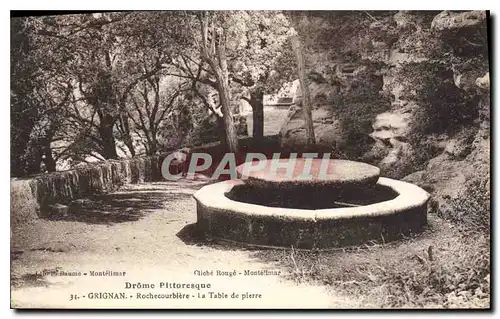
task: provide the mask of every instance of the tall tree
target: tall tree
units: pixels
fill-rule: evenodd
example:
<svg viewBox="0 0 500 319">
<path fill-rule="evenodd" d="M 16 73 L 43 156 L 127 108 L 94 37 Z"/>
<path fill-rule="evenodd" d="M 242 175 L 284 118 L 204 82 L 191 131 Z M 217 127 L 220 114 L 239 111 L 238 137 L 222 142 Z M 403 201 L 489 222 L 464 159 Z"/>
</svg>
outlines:
<svg viewBox="0 0 500 319">
<path fill-rule="evenodd" d="M 64 68 L 60 63 L 69 57 L 65 54 L 58 55 L 54 54 L 55 44 L 42 35 L 44 21 L 39 17 L 29 17 L 11 19 L 12 32 L 11 59 L 12 63 L 11 84 L 11 130 L 12 150 L 11 173 L 14 177 L 33 174 L 41 172 L 41 162 L 45 164 L 46 170 L 55 171 L 55 160 L 52 153 L 51 143 L 62 122 L 64 111 L 70 101 L 72 86 L 68 78 L 61 74 Z"/>
<path fill-rule="evenodd" d="M 59 41 L 59 49 L 72 52 L 73 56 L 68 63 L 68 71 L 76 87 L 73 107 L 68 109 L 68 117 L 80 130 L 75 130 L 72 144 L 76 151 L 95 152 L 98 158 L 117 158 L 117 138 L 124 142 L 133 157 L 135 152 L 129 128 L 130 120 L 127 116 L 130 95 L 138 84 L 155 76 L 169 64 L 175 51 L 182 49 L 182 35 L 179 28 L 179 16 L 171 12 L 126 12 L 60 16 L 54 18 L 47 25 L 46 33 Z"/>
<path fill-rule="evenodd" d="M 299 36 L 295 34 L 291 38 L 292 46 L 295 53 L 297 62 L 298 70 L 298 75 L 300 84 L 300 88 L 302 93 L 302 110 L 304 115 L 306 130 L 306 141 L 307 145 L 315 145 L 315 138 L 313 122 L 312 118 L 311 101 L 309 89 L 309 84 L 308 77 L 306 73 L 304 55 L 301 42 Z"/>
<path fill-rule="evenodd" d="M 212 14 L 210 21 L 216 21 L 216 27 L 222 26 L 225 34 L 230 34 L 224 38 L 224 63 L 227 67 L 227 73 L 231 103 L 236 104 L 239 99 L 244 99 L 252 105 L 254 120 L 253 136 L 258 138 L 263 136 L 263 94 L 277 92 L 285 82 L 292 81 L 296 74 L 294 70 L 293 55 L 288 38 L 289 25 L 286 17 L 278 11 L 236 11 L 219 13 L 215 18 Z M 206 58 L 202 56 L 198 59 L 195 53 L 185 55 L 181 61 L 174 63 L 181 75 L 197 81 L 199 85 L 208 86 L 219 91 L 217 76 Z M 215 36 L 215 47 L 220 44 L 219 38 Z M 216 55 L 214 60 L 218 63 L 220 57 Z M 210 39 L 214 40 L 211 33 L 207 31 Z"/>
<path fill-rule="evenodd" d="M 235 84 L 240 85 L 243 89 L 238 96 L 247 101 L 253 109 L 253 138 L 258 139 L 263 138 L 264 121 L 264 109 L 263 100 L 264 94 L 277 93 L 284 84 L 293 80 L 296 76 L 293 54 L 290 46 L 289 37 L 290 25 L 285 15 L 278 11 L 246 11 L 237 13 L 243 23 L 236 29 L 238 33 L 234 38 L 238 39 L 238 44 L 235 48 L 230 61 L 230 67 L 231 79 Z"/>
<path fill-rule="evenodd" d="M 173 112 L 176 105 L 176 101 L 180 99 L 183 93 L 189 89 L 189 83 L 181 80 L 170 77 L 165 77 L 162 82 L 160 75 L 155 75 L 143 80 L 136 88 L 129 98 L 130 102 L 127 112 L 127 117 L 132 123 L 126 127 L 119 125 L 119 130 L 122 131 L 128 128 L 130 136 L 132 132 L 141 137 L 147 155 L 152 155 L 157 153 L 160 148 L 159 136 L 164 123 Z"/>
<path fill-rule="evenodd" d="M 200 45 L 202 58 L 210 67 L 214 75 L 221 105 L 226 133 L 226 141 L 229 152 L 238 152 L 238 143 L 236 131 L 233 121 L 233 114 L 231 104 L 231 93 L 229 83 L 229 77 L 227 56 L 226 52 L 227 46 L 227 34 L 228 22 L 227 15 L 222 12 L 218 13 L 212 12 L 203 12 L 199 14 L 199 22 L 201 34 L 201 41 Z"/>
<path fill-rule="evenodd" d="M 62 56 L 66 52 L 70 52 L 74 55 L 66 61 L 66 75 L 70 77 L 76 88 L 73 98 L 73 106 L 67 110 L 68 117 L 80 127 L 85 129 L 80 133 L 86 133 L 90 143 L 103 158 L 118 158 L 114 130 L 114 126 L 119 114 L 120 105 L 127 89 L 126 84 L 120 81 L 130 79 L 121 73 L 120 52 L 120 38 L 113 31 L 118 24 L 123 21 L 127 14 L 116 13 L 108 13 L 104 14 L 91 14 L 45 17 L 43 33 L 57 43 L 53 53 Z"/>
<path fill-rule="evenodd" d="M 11 23 L 11 124 L 11 176 L 21 176 L 35 172 L 30 168 L 30 162 L 33 162 L 31 154 L 27 154 L 27 150 L 30 139 L 31 133 L 39 117 L 39 108 L 36 102 L 35 91 L 40 82 L 41 71 L 38 62 L 39 52 L 36 48 L 36 28 L 35 23 L 28 18 L 12 18 Z"/>
</svg>

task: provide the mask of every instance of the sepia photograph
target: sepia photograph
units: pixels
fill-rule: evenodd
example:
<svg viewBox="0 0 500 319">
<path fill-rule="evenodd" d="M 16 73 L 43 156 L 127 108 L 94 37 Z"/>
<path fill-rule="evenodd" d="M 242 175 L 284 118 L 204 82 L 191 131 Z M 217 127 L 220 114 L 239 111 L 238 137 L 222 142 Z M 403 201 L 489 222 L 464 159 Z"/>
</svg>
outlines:
<svg viewBox="0 0 500 319">
<path fill-rule="evenodd" d="M 490 91 L 492 25 L 489 11 L 453 10 L 420 11 L 342 10 L 188 10 L 118 11 L 10 11 L 10 309 L 301 309 L 374 310 L 386 309 L 491 310 L 491 144 Z"/>
</svg>

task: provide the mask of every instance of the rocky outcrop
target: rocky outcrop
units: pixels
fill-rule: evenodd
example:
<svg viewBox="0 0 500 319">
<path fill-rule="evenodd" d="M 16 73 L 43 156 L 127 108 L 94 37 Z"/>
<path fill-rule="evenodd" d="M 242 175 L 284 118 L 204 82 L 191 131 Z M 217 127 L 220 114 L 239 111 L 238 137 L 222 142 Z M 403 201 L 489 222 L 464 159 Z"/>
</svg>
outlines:
<svg viewBox="0 0 500 319">
<path fill-rule="evenodd" d="M 423 170 L 410 174 L 403 179 L 415 183 L 426 189 L 432 191 L 432 197 L 431 206 L 436 213 L 449 219 L 456 219 L 459 214 L 464 212 L 459 209 L 465 207 L 473 212 L 468 211 L 471 215 L 476 214 L 484 216 L 469 216 L 468 218 L 480 218 L 484 224 L 489 218 L 490 174 L 491 156 L 490 152 L 489 111 L 489 97 L 486 93 L 482 98 L 480 116 L 476 125 L 468 130 L 462 130 L 457 134 L 445 141 L 443 152 L 430 160 Z M 482 86 L 481 81 L 477 83 Z"/>
<path fill-rule="evenodd" d="M 411 120 L 411 114 L 402 112 L 400 109 L 393 112 L 387 112 L 377 115 L 373 127 L 374 131 L 370 135 L 376 142 L 374 149 L 380 150 L 387 148 L 388 150 L 387 155 L 380 161 L 380 165 L 385 166 L 393 165 L 403 157 L 413 156 L 414 151 L 412 147 L 408 142 L 409 127 L 409 123 Z"/>
<path fill-rule="evenodd" d="M 389 104 L 380 93 L 383 83 L 380 75 L 375 74 L 375 70 L 365 65 L 360 65 L 353 63 L 337 63 L 329 69 L 322 69 L 322 73 L 314 71 L 310 73 L 310 88 L 313 106 L 312 114 L 317 147 L 323 150 L 331 150 L 336 157 L 350 159 L 355 158 L 374 142 L 369 136 L 371 129 L 370 123 L 375 117 L 377 111 L 386 109 Z M 294 104 L 290 107 L 287 118 L 280 132 L 283 148 L 290 149 L 300 149 L 305 143 L 305 124 L 301 106 L 302 100 L 299 86 L 294 97 Z M 332 74 L 322 74 L 330 70 Z"/>
<path fill-rule="evenodd" d="M 323 106 L 319 106 L 312 110 L 312 115 L 315 134 L 317 144 L 327 148 L 342 142 L 342 132 L 339 121 L 333 118 L 330 110 Z M 305 122 L 301 106 L 293 105 L 290 109 L 286 120 L 285 121 L 286 125 L 283 126 L 280 133 L 281 141 L 281 146 L 285 149 L 291 150 L 296 149 L 300 149 L 306 139 Z"/>
<path fill-rule="evenodd" d="M 486 13 L 482 11 L 475 11 L 455 13 L 445 11 L 440 13 L 432 20 L 431 27 L 433 33 L 443 44 L 443 55 L 447 55 L 448 59 L 434 56 L 433 59 L 442 63 L 448 61 L 452 74 L 453 83 L 458 90 L 457 94 L 463 94 L 461 100 L 450 104 L 447 111 L 447 117 L 456 120 L 450 125 L 450 129 L 442 134 L 440 153 L 435 157 L 431 158 L 420 173 L 410 175 L 405 178 L 428 188 L 432 188 L 433 194 L 433 204 L 435 211 L 446 218 L 453 219 L 464 209 L 462 204 L 468 203 L 467 211 L 470 215 L 477 214 L 488 215 L 487 210 L 483 208 L 488 206 L 490 187 L 490 134 L 489 130 L 490 120 L 490 110 L 488 61 L 486 27 Z M 469 118 L 456 119 L 458 114 L 464 116 L 469 115 Z"/>
<path fill-rule="evenodd" d="M 459 13 L 455 13 L 448 11 L 443 11 L 436 16 L 432 21 L 431 28 L 440 32 L 451 31 L 459 31 L 465 28 L 482 26 L 486 18 L 486 11 L 471 11 Z"/>
<path fill-rule="evenodd" d="M 313 113 L 317 138 L 328 147 L 336 147 L 350 158 L 369 162 L 380 167 L 383 175 L 396 178 L 404 178 L 433 192 L 433 206 L 446 217 L 458 210 L 451 204 L 461 198 L 477 196 L 466 194 L 476 187 L 489 194 L 490 120 L 488 41 L 486 11 L 450 12 L 421 12 L 401 11 L 392 12 L 310 13 L 294 20 L 294 27 L 305 36 L 312 91 L 322 92 L 312 102 L 317 107 Z M 281 133 L 285 146 L 298 147 L 305 142 L 299 104 L 292 107 Z"/>
</svg>

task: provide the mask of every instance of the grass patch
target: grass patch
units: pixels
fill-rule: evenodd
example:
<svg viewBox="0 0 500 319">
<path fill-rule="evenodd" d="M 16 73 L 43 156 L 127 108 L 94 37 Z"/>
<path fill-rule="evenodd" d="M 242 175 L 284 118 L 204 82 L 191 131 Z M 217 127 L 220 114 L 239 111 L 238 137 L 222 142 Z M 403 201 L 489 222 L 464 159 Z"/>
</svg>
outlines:
<svg viewBox="0 0 500 319">
<path fill-rule="evenodd" d="M 427 230 L 420 235 L 397 242 L 386 244 L 376 244 L 342 250 L 327 252 L 319 252 L 288 250 L 279 252 L 273 251 L 264 251 L 258 253 L 261 258 L 283 264 L 290 272 L 290 277 L 299 282 L 305 281 L 330 286 L 338 292 L 349 295 L 359 301 L 361 308 L 466 308 L 474 307 L 485 308 L 489 307 L 489 294 L 490 290 L 489 279 L 490 268 L 489 251 L 489 237 L 483 234 L 475 236 L 464 236 L 453 225 L 433 216 Z"/>
<path fill-rule="evenodd" d="M 490 180 L 475 179 L 468 182 L 458 196 L 450 200 L 450 210 L 448 211 L 440 212 L 446 219 L 451 221 L 460 227 L 464 233 L 474 234 L 475 233 L 482 233 L 487 234 L 490 230 Z"/>
</svg>

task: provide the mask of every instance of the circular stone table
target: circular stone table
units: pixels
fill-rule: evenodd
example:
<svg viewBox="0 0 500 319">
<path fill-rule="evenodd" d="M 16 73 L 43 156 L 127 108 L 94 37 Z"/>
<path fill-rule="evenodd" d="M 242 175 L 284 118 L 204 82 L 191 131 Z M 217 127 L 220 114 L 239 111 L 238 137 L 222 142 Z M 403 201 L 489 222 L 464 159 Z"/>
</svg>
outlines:
<svg viewBox="0 0 500 319">
<path fill-rule="evenodd" d="M 238 166 L 236 169 L 239 179 L 245 180 L 245 183 L 261 187 L 282 187 L 286 188 L 291 187 L 297 188 L 311 186 L 320 186 L 332 188 L 348 188 L 352 186 L 371 185 L 375 185 L 379 177 L 380 168 L 364 163 L 345 160 L 331 159 L 312 159 L 298 158 L 294 161 L 289 159 L 279 159 L 265 160 L 257 162 L 247 162 Z M 310 162 L 310 168 L 307 170 L 306 163 Z M 261 167 L 262 164 L 262 168 L 256 169 L 257 166 Z"/>
<path fill-rule="evenodd" d="M 430 195 L 418 186 L 409 183 L 381 177 L 377 183 L 377 187 L 389 189 L 395 193 L 395 197 L 370 204 L 353 207 L 318 209 L 301 209 L 274 207 L 243 202 L 232 199 L 228 195 L 238 188 L 244 186 L 244 180 L 230 180 L 204 186 L 194 194 L 197 204 L 197 226 L 210 238 L 253 246 L 276 247 L 292 247 L 302 249 L 326 249 L 359 245 L 374 241 L 391 241 L 422 230 L 427 223 L 427 203 Z"/>
</svg>

